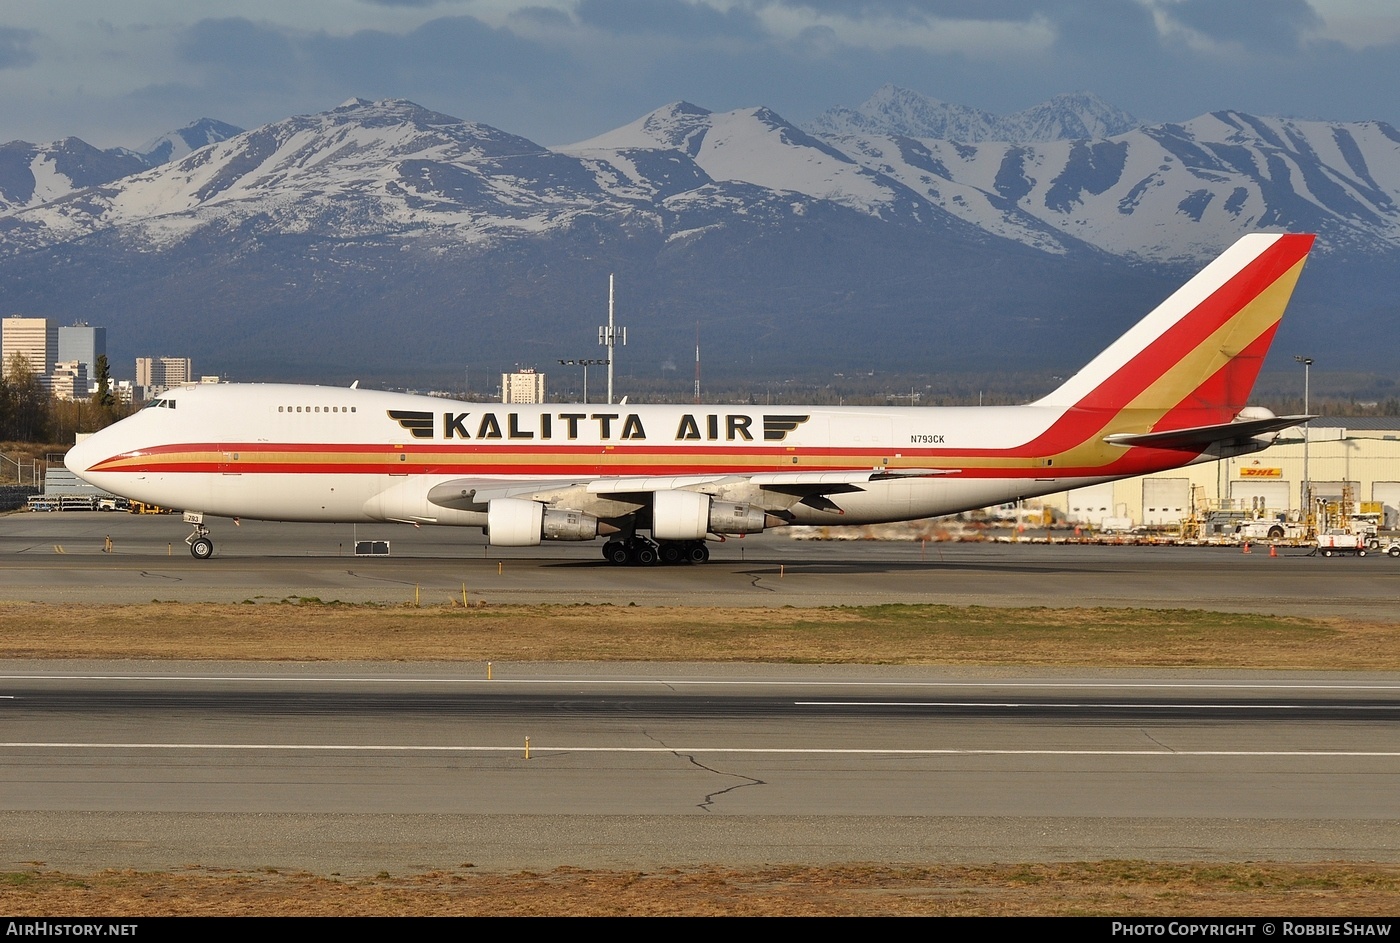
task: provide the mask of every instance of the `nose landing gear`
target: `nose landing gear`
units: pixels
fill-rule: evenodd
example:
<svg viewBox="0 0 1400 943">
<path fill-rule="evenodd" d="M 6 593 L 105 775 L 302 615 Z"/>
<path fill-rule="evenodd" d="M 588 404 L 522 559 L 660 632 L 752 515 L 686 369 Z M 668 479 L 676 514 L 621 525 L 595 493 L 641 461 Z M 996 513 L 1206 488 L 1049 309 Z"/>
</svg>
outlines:
<svg viewBox="0 0 1400 943">
<path fill-rule="evenodd" d="M 214 549 L 213 541 L 209 538 L 209 530 L 203 523 L 203 514 L 199 512 L 185 512 L 184 521 L 193 525 L 194 531 L 184 541 L 189 545 L 192 556 L 196 559 L 203 560 L 208 559 L 213 555 Z"/>
</svg>

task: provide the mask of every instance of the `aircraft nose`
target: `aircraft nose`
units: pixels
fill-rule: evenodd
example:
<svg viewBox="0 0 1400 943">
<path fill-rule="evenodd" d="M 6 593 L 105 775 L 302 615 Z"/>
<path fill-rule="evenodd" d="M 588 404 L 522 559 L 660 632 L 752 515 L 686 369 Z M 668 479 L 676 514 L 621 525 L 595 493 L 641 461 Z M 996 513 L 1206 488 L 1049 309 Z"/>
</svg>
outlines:
<svg viewBox="0 0 1400 943">
<path fill-rule="evenodd" d="M 92 465 L 92 451 L 88 444 L 91 436 L 70 448 L 64 456 L 64 464 L 69 471 L 75 474 L 80 474 Z"/>
<path fill-rule="evenodd" d="M 88 436 L 70 448 L 64 457 L 64 464 L 68 470 L 81 477 L 95 464 L 103 458 L 103 445 L 99 440 L 103 438 L 103 433 L 99 432 Z"/>
</svg>

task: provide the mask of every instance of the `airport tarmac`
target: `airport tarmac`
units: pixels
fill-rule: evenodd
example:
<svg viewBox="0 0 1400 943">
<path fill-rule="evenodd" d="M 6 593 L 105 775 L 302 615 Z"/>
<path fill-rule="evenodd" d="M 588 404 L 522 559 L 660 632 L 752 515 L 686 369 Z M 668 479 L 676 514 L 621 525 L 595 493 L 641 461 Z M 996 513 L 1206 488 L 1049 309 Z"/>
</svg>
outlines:
<svg viewBox="0 0 1400 943">
<path fill-rule="evenodd" d="M 715 544 L 708 565 L 613 567 L 601 560 L 601 543 L 552 543 L 532 548 L 488 548 L 477 529 L 211 521 L 216 556 L 195 561 L 182 541 L 191 529 L 176 517 L 93 512 L 23 513 L 0 516 L 0 600 L 108 604 L 152 601 L 211 602 L 271 601 L 300 597 L 343 602 L 445 602 L 466 592 L 489 603 L 611 603 L 616 605 L 721 607 L 862 605 L 900 602 L 1007 606 L 1188 608 L 1390 621 L 1400 618 L 1400 561 L 1376 553 L 1363 558 L 1309 556 L 1305 548 L 1285 548 L 1273 558 L 1263 546 L 1246 555 L 1237 548 L 793 540 L 778 531 Z M 359 540 L 388 541 L 388 557 L 356 557 L 353 548 Z M 109 535 L 113 552 L 102 552 Z"/>
<path fill-rule="evenodd" d="M 447 868 L 656 867 L 705 864 L 990 862 L 1119 858 L 1174 860 L 1400 861 L 1400 676 L 1224 672 L 1015 672 L 846 666 L 525 665 L 485 683 L 483 665 L 239 665 L 1 661 L 0 854 L 15 871 L 41 860 L 49 868 L 279 867 L 350 874 Z M 470 595 L 493 603 L 602 602 L 711 607 L 852 605 L 897 602 L 1032 606 L 1142 606 L 1395 619 L 1400 561 L 1187 548 L 793 541 L 776 533 L 719 544 L 706 566 L 619 568 L 604 564 L 598 543 L 500 550 L 467 529 L 212 522 L 216 557 L 197 562 L 181 542 L 189 528 L 174 517 L 73 512 L 0 516 L 0 599 L 90 604 L 297 598 L 395 603 Z M 389 557 L 354 557 L 355 540 L 390 540 Z"/>
<path fill-rule="evenodd" d="M 4 726 L 0 869 L 19 870 L 38 860 L 50 869 L 217 867 L 357 874 L 475 867 L 496 870 L 877 862 L 903 864 L 1124 859 L 1179 860 L 1400 861 L 1400 679 L 1388 675 L 1087 671 L 1029 675 L 992 671 L 849 666 L 519 665 L 486 679 L 481 665 L 102 664 L 0 662 Z"/>
</svg>

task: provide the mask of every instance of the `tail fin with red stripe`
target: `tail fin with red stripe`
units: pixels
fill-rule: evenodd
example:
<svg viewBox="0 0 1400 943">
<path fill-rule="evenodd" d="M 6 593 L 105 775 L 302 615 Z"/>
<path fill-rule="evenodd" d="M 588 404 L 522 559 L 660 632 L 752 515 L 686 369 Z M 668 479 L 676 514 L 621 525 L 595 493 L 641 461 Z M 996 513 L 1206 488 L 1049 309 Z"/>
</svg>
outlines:
<svg viewBox="0 0 1400 943">
<path fill-rule="evenodd" d="M 1252 234 L 1243 237 L 1065 383 L 1034 405 L 1120 416 L 1106 424 L 1122 433 L 1160 433 L 1232 422 L 1244 408 L 1314 239 L 1311 234 Z"/>
</svg>

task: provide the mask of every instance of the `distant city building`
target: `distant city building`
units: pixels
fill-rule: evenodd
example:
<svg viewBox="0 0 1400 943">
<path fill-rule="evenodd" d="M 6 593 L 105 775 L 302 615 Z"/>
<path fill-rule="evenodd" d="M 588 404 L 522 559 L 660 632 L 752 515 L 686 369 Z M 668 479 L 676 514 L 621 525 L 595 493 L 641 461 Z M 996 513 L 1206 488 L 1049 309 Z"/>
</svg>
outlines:
<svg viewBox="0 0 1400 943">
<path fill-rule="evenodd" d="M 46 318 L 30 318 L 17 315 L 5 318 L 0 323 L 0 356 L 3 360 L 1 375 L 8 379 L 11 374 L 11 360 L 16 353 L 25 358 L 33 372 L 42 377 L 49 374 L 57 357 L 58 327 Z"/>
<path fill-rule="evenodd" d="M 512 373 L 503 373 L 501 382 L 502 402 L 506 404 L 533 404 L 545 402 L 545 374 L 539 373 L 532 369 L 527 369 Z"/>
<path fill-rule="evenodd" d="M 122 380 L 112 379 L 109 385 L 109 390 L 119 403 L 128 405 L 145 399 L 144 395 L 138 395 L 139 391 L 132 380 Z M 97 384 L 95 379 L 89 378 L 88 389 L 89 397 L 97 393 Z"/>
<path fill-rule="evenodd" d="M 47 384 L 52 396 L 57 399 L 70 401 L 87 398 L 89 389 L 87 368 L 81 361 L 75 360 L 57 362 Z"/>
<path fill-rule="evenodd" d="M 146 357 L 136 359 L 136 386 L 144 388 L 147 397 L 153 397 L 169 389 L 192 383 L 194 374 L 190 358 L 161 357 L 157 358 Z"/>
<path fill-rule="evenodd" d="M 57 331 L 57 350 L 56 361 L 77 361 L 85 366 L 88 377 L 95 377 L 97 357 L 107 355 L 106 327 L 94 327 L 82 322 L 69 326 L 60 326 Z"/>
</svg>

